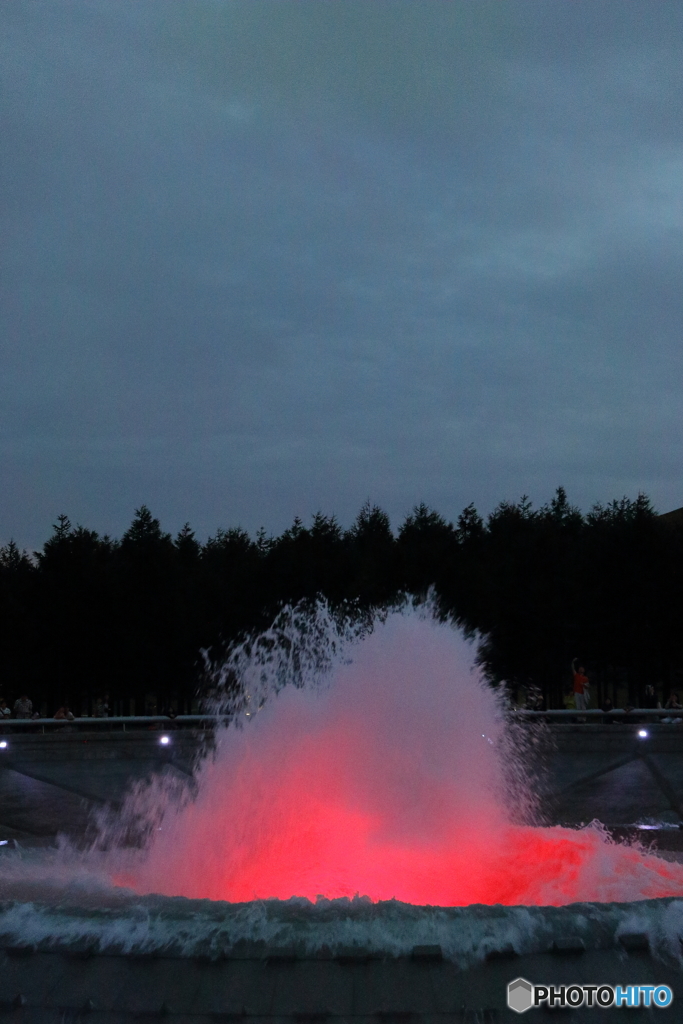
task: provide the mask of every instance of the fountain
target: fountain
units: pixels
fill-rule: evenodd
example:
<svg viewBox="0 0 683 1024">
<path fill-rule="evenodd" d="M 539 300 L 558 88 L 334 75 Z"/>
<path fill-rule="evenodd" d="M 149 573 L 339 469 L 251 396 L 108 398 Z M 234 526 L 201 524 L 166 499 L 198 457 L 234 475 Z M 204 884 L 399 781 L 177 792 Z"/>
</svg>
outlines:
<svg viewBox="0 0 683 1024">
<path fill-rule="evenodd" d="M 266 958 L 278 949 L 306 958 L 349 955 L 403 957 L 434 949 L 460 971 L 473 969 L 495 953 L 525 955 L 564 945 L 569 934 L 582 949 L 614 949 L 620 938 L 633 936 L 669 965 L 680 961 L 683 919 L 683 864 L 663 860 L 639 845 L 615 843 L 599 823 L 578 830 L 540 822 L 534 784 L 534 729 L 514 724 L 501 698 L 474 669 L 472 647 L 451 627 L 436 620 L 427 608 L 398 610 L 362 629 L 336 622 L 325 607 L 313 611 L 287 610 L 267 633 L 242 645 L 214 673 L 216 707 L 229 712 L 230 723 L 216 735 L 214 748 L 198 764 L 192 786 L 164 774 L 133 788 L 120 814 L 101 821 L 105 842 L 83 852 L 65 841 L 55 850 L 4 857 L 0 888 L 0 934 L 5 941 L 53 951 L 78 943 L 98 952 L 174 956 Z M 143 850 L 127 847 L 120 840 L 137 829 L 147 835 Z M 239 700 L 226 707 L 236 679 L 241 681 Z"/>
<path fill-rule="evenodd" d="M 560 905 L 583 901 L 626 901 L 683 894 L 683 867 L 646 854 L 641 848 L 613 843 L 599 826 L 581 830 L 538 826 L 528 763 L 529 730 L 510 724 L 500 699 L 472 667 L 473 650 L 458 633 L 423 611 L 395 612 L 360 640 L 342 636 L 321 608 L 312 634 L 292 635 L 285 650 L 270 645 L 266 662 L 243 657 L 229 672 L 250 675 L 250 700 L 241 713 L 241 727 L 222 730 L 214 755 L 199 768 L 194 800 L 165 799 L 157 786 L 136 795 L 130 807 L 137 813 L 163 805 L 165 812 L 139 863 L 113 873 L 116 881 L 137 891 L 237 902 L 255 899 L 367 896 L 373 901 L 394 899 L 417 905 L 460 906 L 473 904 Z M 292 643 L 298 653 L 298 686 L 293 685 Z M 319 663 L 322 642 L 326 647 L 322 678 Z"/>
</svg>

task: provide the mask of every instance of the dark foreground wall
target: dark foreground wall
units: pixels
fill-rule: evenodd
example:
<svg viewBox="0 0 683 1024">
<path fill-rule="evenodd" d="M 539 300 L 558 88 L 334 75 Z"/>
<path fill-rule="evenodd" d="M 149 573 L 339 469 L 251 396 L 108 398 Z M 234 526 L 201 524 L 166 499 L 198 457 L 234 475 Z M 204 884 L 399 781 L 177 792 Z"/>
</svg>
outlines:
<svg viewBox="0 0 683 1024">
<path fill-rule="evenodd" d="M 0 839 L 17 840 L 24 844 L 50 840 L 59 832 L 72 836 L 81 836 L 87 827 L 92 811 L 107 806 L 116 810 L 130 784 L 165 770 L 187 780 L 192 774 L 193 766 L 201 751 L 211 744 L 211 733 L 190 729 L 162 731 L 150 728 L 124 732 L 120 729 L 111 731 L 72 731 L 24 733 L 6 731 L 0 738 L 7 746 L 0 749 Z M 167 745 L 160 743 L 162 736 L 170 738 Z"/>
<path fill-rule="evenodd" d="M 112 731 L 32 733 L 7 733 L 0 737 L 8 746 L 0 750 L 0 839 L 16 839 L 23 842 L 46 841 L 61 831 L 74 836 L 84 833 L 92 809 L 108 805 L 116 808 L 131 782 L 165 770 L 187 780 L 201 751 L 211 744 L 211 733 L 196 729 L 121 731 L 120 727 Z M 650 820 L 674 826 L 683 821 L 683 723 L 679 725 L 647 725 L 648 738 L 638 738 L 639 725 L 545 725 L 539 739 L 541 811 L 548 823 L 581 824 L 596 818 L 612 827 Z M 677 849 L 683 836 L 672 829 L 657 840 L 667 848 Z M 160 742 L 162 735 L 170 737 L 167 746 Z"/>
<path fill-rule="evenodd" d="M 168 1021 L 201 1024 L 230 1021 L 252 1024 L 341 1024 L 346 1021 L 356 1024 L 438 1024 L 492 1024 L 521 1019 L 506 1006 L 507 983 L 520 976 L 536 984 L 668 984 L 674 991 L 674 1003 L 666 1010 L 562 1010 L 558 1016 L 577 1022 L 611 1019 L 681 1021 L 683 994 L 680 971 L 651 958 L 647 950 L 630 954 L 617 948 L 564 955 L 550 952 L 493 960 L 465 971 L 444 960 L 407 957 L 366 959 L 362 957 L 318 959 L 229 958 L 210 963 L 189 959 L 73 954 L 0 952 L 0 1020 L 25 1024 L 61 1024 L 78 1021 L 88 1024 L 128 1024 L 133 1021 Z M 533 1009 L 528 1019 L 554 1019 L 556 1015 Z"/>
<path fill-rule="evenodd" d="M 550 822 L 572 824 L 588 823 L 595 818 L 608 825 L 618 826 L 648 820 L 675 825 L 683 822 L 683 722 L 677 725 L 640 723 L 601 725 L 551 725 L 544 747 L 543 811 Z M 647 733 L 646 738 L 638 736 L 640 729 Z"/>
</svg>

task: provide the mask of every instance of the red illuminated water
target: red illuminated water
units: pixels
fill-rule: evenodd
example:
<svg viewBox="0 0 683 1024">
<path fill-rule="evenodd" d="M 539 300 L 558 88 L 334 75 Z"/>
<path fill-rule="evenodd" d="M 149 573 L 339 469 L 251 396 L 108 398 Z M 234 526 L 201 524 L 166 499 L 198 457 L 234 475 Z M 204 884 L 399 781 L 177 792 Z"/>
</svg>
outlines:
<svg viewBox="0 0 683 1024">
<path fill-rule="evenodd" d="M 367 895 L 374 900 L 395 899 L 411 903 L 453 906 L 475 903 L 559 905 L 577 901 L 621 901 L 683 894 L 683 867 L 609 841 L 598 829 L 574 830 L 513 824 L 512 806 L 527 800 L 519 784 L 520 766 L 493 693 L 471 669 L 472 650 L 452 629 L 412 614 L 394 615 L 350 651 L 352 662 L 337 665 L 325 687 L 298 689 L 288 685 L 240 729 L 228 728 L 220 735 L 217 756 L 200 770 L 197 799 L 167 811 L 142 864 L 115 875 L 115 880 L 141 891 L 235 901 L 269 898 Z"/>
</svg>

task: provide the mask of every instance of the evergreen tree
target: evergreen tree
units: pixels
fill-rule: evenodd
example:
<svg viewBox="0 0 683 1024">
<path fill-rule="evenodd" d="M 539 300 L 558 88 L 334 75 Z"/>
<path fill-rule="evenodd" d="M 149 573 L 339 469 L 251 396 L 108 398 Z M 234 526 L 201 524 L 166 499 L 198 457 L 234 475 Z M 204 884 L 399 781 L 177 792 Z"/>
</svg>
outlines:
<svg viewBox="0 0 683 1024">
<path fill-rule="evenodd" d="M 31 557 L 12 541 L 0 548 L 0 666 L 3 694 L 10 702 L 25 690 L 50 712 L 65 700 L 80 712 L 85 702 L 107 691 L 119 710 L 127 711 L 130 697 L 141 712 L 149 694 L 161 709 L 174 699 L 186 710 L 202 680 L 201 650 L 215 658 L 234 641 L 268 625 L 282 605 L 323 596 L 333 605 L 365 615 L 389 605 L 403 592 L 423 597 L 433 586 L 441 614 L 479 638 L 479 659 L 491 683 L 515 686 L 532 681 L 540 684 L 551 706 L 560 706 L 572 656 L 581 658 L 596 682 L 593 696 L 613 695 L 617 680 L 627 683 L 629 700 L 637 705 L 647 682 L 655 683 L 661 695 L 683 683 L 683 525 L 657 515 L 646 495 L 597 505 L 584 517 L 560 486 L 549 503 L 535 510 L 527 497 L 500 503 L 485 522 L 472 504 L 464 508 L 454 525 L 423 503 L 415 506 L 394 537 L 386 511 L 367 501 L 349 530 L 343 531 L 334 516 L 316 512 L 307 528 L 299 518 L 277 538 L 261 529 L 253 540 L 243 529 L 220 530 L 201 545 L 188 523 L 173 538 L 143 504 L 119 542 L 58 517 L 42 550 Z"/>
</svg>

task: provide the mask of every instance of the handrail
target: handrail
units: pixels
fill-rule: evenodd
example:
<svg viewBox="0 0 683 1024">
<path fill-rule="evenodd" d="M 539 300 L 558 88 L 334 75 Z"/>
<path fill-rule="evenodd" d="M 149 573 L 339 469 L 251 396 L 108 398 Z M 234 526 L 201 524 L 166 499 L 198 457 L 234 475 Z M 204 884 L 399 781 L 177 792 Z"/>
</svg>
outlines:
<svg viewBox="0 0 683 1024">
<path fill-rule="evenodd" d="M 8 717 L 0 718 L 0 731 L 7 727 L 20 729 L 38 726 L 58 727 L 70 725 L 104 727 L 114 724 L 125 725 L 147 725 L 157 723 L 162 723 L 171 729 L 175 724 L 188 725 L 205 723 L 209 725 L 228 722 L 232 716 L 224 714 L 200 714 L 171 716 L 166 715 L 126 716 L 109 716 L 75 717 L 71 719 L 39 718 L 12 718 Z"/>
<path fill-rule="evenodd" d="M 19 730 L 40 727 L 44 733 L 46 727 L 55 728 L 70 726 L 104 728 L 114 725 L 122 725 L 124 732 L 127 726 L 137 726 L 150 725 L 157 723 L 172 729 L 175 725 L 212 727 L 218 724 L 227 724 L 234 716 L 227 714 L 206 714 L 169 716 L 164 715 L 117 716 L 103 717 L 76 717 L 72 719 L 37 718 L 0 718 L 0 732 L 4 732 L 6 728 Z M 646 709 L 634 708 L 628 711 L 619 707 L 609 711 L 598 709 L 577 710 L 573 709 L 565 709 L 531 710 L 519 708 L 512 708 L 512 715 L 523 718 L 547 720 L 548 718 L 561 719 L 609 719 L 624 722 L 638 718 L 683 718 L 683 710 L 655 709 Z"/>
<path fill-rule="evenodd" d="M 628 711 L 622 708 L 617 708 L 607 711 L 596 709 L 579 710 L 575 709 L 559 709 L 537 710 L 520 709 L 514 708 L 513 713 L 522 717 L 535 718 L 546 718 L 550 717 L 559 718 L 606 718 L 626 720 L 645 717 L 650 718 L 683 718 L 683 710 L 663 709 L 665 708 L 649 709 L 633 708 Z"/>
</svg>

